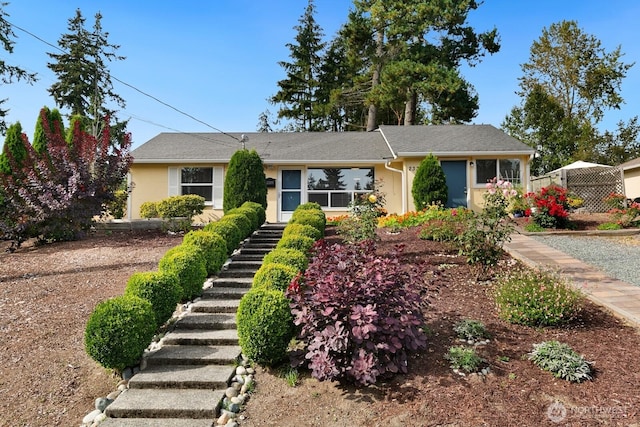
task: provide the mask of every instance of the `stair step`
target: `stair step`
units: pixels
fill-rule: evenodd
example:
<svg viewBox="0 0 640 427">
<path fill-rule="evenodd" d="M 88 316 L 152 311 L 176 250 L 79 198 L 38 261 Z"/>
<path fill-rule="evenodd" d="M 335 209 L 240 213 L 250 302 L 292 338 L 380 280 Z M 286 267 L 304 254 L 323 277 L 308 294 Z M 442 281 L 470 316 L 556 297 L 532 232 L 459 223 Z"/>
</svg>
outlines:
<svg viewBox="0 0 640 427">
<path fill-rule="evenodd" d="M 261 243 L 259 242 L 257 243 L 250 242 L 246 244 L 241 248 L 241 251 L 247 249 L 268 249 L 270 250 L 276 247 L 277 242 L 273 243 Z"/>
<path fill-rule="evenodd" d="M 238 254 L 243 255 L 249 254 L 250 255 L 264 255 L 270 252 L 273 248 L 268 248 L 242 247 L 238 253 Z"/>
<path fill-rule="evenodd" d="M 251 277 L 251 278 L 255 275 L 256 269 L 248 269 L 244 268 L 242 269 L 226 269 L 219 272 L 218 275 L 219 278 L 246 278 Z"/>
<path fill-rule="evenodd" d="M 281 238 L 281 236 L 255 236 L 250 239 L 248 243 L 249 245 L 260 244 L 269 244 L 276 245 L 279 241 Z"/>
<path fill-rule="evenodd" d="M 176 329 L 233 329 L 237 328 L 236 321 L 236 315 L 229 313 L 212 314 L 210 313 L 190 313 L 175 323 Z"/>
<path fill-rule="evenodd" d="M 241 286 L 237 286 L 235 287 L 215 287 L 204 290 L 202 295 L 202 299 L 240 299 L 249 289 L 249 287 Z"/>
<path fill-rule="evenodd" d="M 239 304 L 239 299 L 201 299 L 191 305 L 191 311 L 194 313 L 234 313 L 237 311 Z"/>
<path fill-rule="evenodd" d="M 253 281 L 253 277 L 242 277 L 236 278 L 230 277 L 232 278 L 218 278 L 213 280 L 211 289 L 230 288 L 250 288 Z"/>
<path fill-rule="evenodd" d="M 161 389 L 226 389 L 228 383 L 235 374 L 233 365 L 173 365 L 169 366 L 151 366 L 133 376 L 129 381 L 129 389 L 146 389 L 150 388 Z"/>
<path fill-rule="evenodd" d="M 238 345 L 238 335 L 236 329 L 208 330 L 192 330 L 186 329 L 184 330 L 175 330 L 165 336 L 164 341 L 164 345 L 191 345 L 198 346 L 221 345 Z"/>
<path fill-rule="evenodd" d="M 212 427 L 213 421 L 209 419 L 198 419 L 172 418 L 157 419 L 149 418 L 107 418 L 106 420 L 100 423 L 100 427 Z"/>
<path fill-rule="evenodd" d="M 237 254 L 232 256 L 231 260 L 233 261 L 231 262 L 242 261 L 262 261 L 264 257 L 264 254 L 244 254 L 241 252 Z"/>
<path fill-rule="evenodd" d="M 241 348 L 237 345 L 166 345 L 158 350 L 148 355 L 146 358 L 147 367 L 165 365 L 227 365 L 234 364 L 241 352 Z"/>
<path fill-rule="evenodd" d="M 226 266 L 226 270 L 241 269 L 247 269 L 247 270 L 251 269 L 256 270 L 260 268 L 262 264 L 262 260 L 252 260 L 248 261 L 244 260 L 234 260 Z"/>
<path fill-rule="evenodd" d="M 180 389 L 129 389 L 118 396 L 116 400 L 107 407 L 105 413 L 108 417 L 121 418 L 173 418 L 214 419 L 224 396 L 224 390 Z"/>
</svg>

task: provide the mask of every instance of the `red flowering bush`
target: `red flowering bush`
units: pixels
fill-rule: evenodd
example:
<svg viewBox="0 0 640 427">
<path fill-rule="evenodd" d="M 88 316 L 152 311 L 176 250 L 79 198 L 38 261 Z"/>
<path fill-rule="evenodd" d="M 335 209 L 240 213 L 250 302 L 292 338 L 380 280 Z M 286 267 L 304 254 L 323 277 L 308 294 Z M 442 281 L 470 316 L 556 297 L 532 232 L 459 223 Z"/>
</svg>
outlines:
<svg viewBox="0 0 640 427">
<path fill-rule="evenodd" d="M 293 362 L 298 365 L 306 364 L 318 380 L 347 380 L 363 385 L 374 384 L 379 377 L 399 372 L 407 373 L 408 352 L 426 348 L 426 339 L 421 327 L 424 321 L 421 309 L 421 299 L 416 285 L 420 277 L 417 272 L 409 272 L 401 266 L 398 256 L 401 248 L 386 258 L 376 254 L 376 247 L 374 241 L 365 241 L 347 246 L 320 241 L 313 249 L 313 258 L 304 274 L 293 280 L 285 295 L 290 299 L 294 323 L 300 328 L 298 337 L 305 346 L 304 356 Z"/>
<path fill-rule="evenodd" d="M 527 196 L 532 199 L 533 205 L 536 209 L 532 213 L 533 220 L 539 225 L 544 228 L 566 228 L 568 224 L 569 207 L 566 188 L 554 185 L 550 185 L 541 189 L 536 193 L 529 193 Z"/>
<path fill-rule="evenodd" d="M 624 195 L 616 193 L 610 193 L 604 200 L 605 204 L 610 207 L 609 213 L 614 219 L 614 221 L 622 227 L 629 227 L 633 226 L 638 222 L 636 219 L 640 214 L 640 203 L 628 200 Z"/>
</svg>

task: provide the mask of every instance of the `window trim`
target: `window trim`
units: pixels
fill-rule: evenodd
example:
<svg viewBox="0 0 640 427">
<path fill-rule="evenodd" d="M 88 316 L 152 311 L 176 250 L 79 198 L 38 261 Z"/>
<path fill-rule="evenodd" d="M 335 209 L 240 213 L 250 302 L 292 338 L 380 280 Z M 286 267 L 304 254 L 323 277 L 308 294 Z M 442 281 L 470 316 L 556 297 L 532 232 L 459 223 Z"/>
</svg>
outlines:
<svg viewBox="0 0 640 427">
<path fill-rule="evenodd" d="M 512 158 L 507 158 L 490 157 L 486 158 L 478 158 L 471 160 L 474 162 L 473 179 L 473 188 L 484 188 L 488 182 L 478 182 L 478 162 L 487 160 L 490 161 L 496 161 L 496 168 L 494 177 L 498 177 L 500 179 L 506 180 L 510 182 L 515 186 L 522 185 L 523 175 L 523 163 L 522 159 L 516 157 Z M 508 179 L 500 177 L 500 161 L 517 161 L 519 164 L 519 173 L 520 177 L 518 182 L 514 182 Z"/>
<path fill-rule="evenodd" d="M 168 195 L 171 196 L 182 195 L 182 189 L 183 185 L 196 186 L 211 186 L 212 190 L 212 201 L 205 201 L 205 206 L 215 209 L 222 209 L 223 205 L 224 173 L 224 168 L 220 166 L 196 166 L 182 165 L 184 166 L 170 167 L 168 169 Z M 212 179 L 214 181 L 210 184 L 206 183 L 181 183 L 182 168 L 205 168 L 212 169 Z"/>
<path fill-rule="evenodd" d="M 326 189 L 314 190 L 309 189 L 307 184 L 304 189 L 306 196 L 306 200 L 309 201 L 309 196 L 313 194 L 326 194 L 329 205 L 325 206 L 321 205 L 321 208 L 326 211 L 344 211 L 348 209 L 348 206 L 331 206 L 331 195 L 335 193 L 350 193 L 350 203 L 355 199 L 356 195 L 371 193 L 374 190 L 368 190 L 364 189 L 360 190 L 351 190 L 347 189 L 341 190 L 330 190 Z M 373 181 L 375 184 L 375 166 L 341 166 L 337 167 L 333 166 L 315 166 L 311 167 L 307 167 L 305 171 L 305 179 L 308 180 L 310 170 L 327 169 L 325 168 L 350 170 L 357 169 L 365 169 L 370 170 L 373 174 Z"/>
</svg>

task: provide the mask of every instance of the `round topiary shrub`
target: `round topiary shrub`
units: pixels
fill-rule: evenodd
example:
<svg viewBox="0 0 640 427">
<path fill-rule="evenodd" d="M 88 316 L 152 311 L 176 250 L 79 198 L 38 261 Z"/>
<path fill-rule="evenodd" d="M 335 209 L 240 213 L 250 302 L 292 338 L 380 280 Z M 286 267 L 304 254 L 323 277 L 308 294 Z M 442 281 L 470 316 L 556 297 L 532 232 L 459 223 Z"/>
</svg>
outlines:
<svg viewBox="0 0 640 427">
<path fill-rule="evenodd" d="M 306 254 L 313 246 L 315 244 L 315 240 L 311 238 L 305 236 L 295 235 L 290 235 L 285 237 L 282 237 L 276 246 L 276 249 L 286 248 L 287 249 L 293 249 L 298 250 Z"/>
<path fill-rule="evenodd" d="M 294 223 L 310 225 L 317 229 L 324 236 L 326 224 L 326 218 L 325 214 L 321 211 L 311 210 L 295 210 L 288 224 L 294 224 Z"/>
<path fill-rule="evenodd" d="M 217 222 L 231 222 L 235 224 L 239 228 L 241 232 L 241 240 L 251 235 L 253 231 L 253 228 L 250 219 L 246 215 L 238 213 L 232 214 L 226 214 Z"/>
<path fill-rule="evenodd" d="M 275 289 L 284 292 L 288 287 L 291 282 L 298 274 L 299 270 L 292 266 L 276 263 L 264 263 L 256 272 L 253 279 L 252 287 L 257 288 Z"/>
<path fill-rule="evenodd" d="M 145 219 L 154 218 L 159 218 L 159 215 L 157 209 L 157 202 L 144 202 L 140 207 L 140 214 L 141 218 L 147 218 Z"/>
<path fill-rule="evenodd" d="M 216 233 L 203 230 L 195 230 L 187 233 L 183 239 L 183 244 L 194 245 L 202 249 L 208 275 L 214 275 L 219 272 L 227 258 L 227 248 L 226 243 L 222 237 Z"/>
<path fill-rule="evenodd" d="M 205 261 L 201 249 L 195 246 L 182 244 L 167 251 L 159 263 L 159 271 L 176 276 L 182 288 L 182 295 L 181 300 L 188 301 L 202 294 L 203 284 L 207 277 L 207 273 Z"/>
<path fill-rule="evenodd" d="M 294 249 L 282 248 L 278 248 L 269 252 L 263 259 L 263 265 L 273 263 L 285 264 L 293 267 L 300 272 L 306 270 L 309 260 L 307 256 L 304 252 Z"/>
<path fill-rule="evenodd" d="M 318 203 L 314 202 L 309 202 L 298 205 L 295 210 L 315 210 L 322 211 L 322 207 Z"/>
<path fill-rule="evenodd" d="M 173 314 L 182 296 L 182 289 L 176 276 L 161 272 L 136 272 L 130 276 L 125 289 L 125 295 L 137 296 L 151 302 L 156 320 L 156 326 L 158 327 L 164 324 Z"/>
<path fill-rule="evenodd" d="M 235 208 L 227 212 L 225 216 L 236 214 L 244 215 L 250 221 L 251 225 L 251 232 L 255 231 L 260 226 L 259 221 L 259 216 L 257 212 L 253 209 L 249 207 L 245 207 L 241 206 L 242 207 Z"/>
<path fill-rule="evenodd" d="M 203 229 L 206 231 L 215 233 L 221 236 L 225 241 L 227 249 L 227 254 L 230 255 L 239 245 L 243 238 L 241 231 L 235 223 L 231 221 L 223 222 L 217 221 L 207 224 Z"/>
<path fill-rule="evenodd" d="M 294 326 L 288 300 L 281 291 L 271 289 L 255 288 L 243 296 L 240 302 L 237 314 L 238 335 L 243 354 L 258 364 L 269 366 L 274 365 L 286 359 L 288 345 L 294 334 Z"/>
<path fill-rule="evenodd" d="M 243 203 L 240 207 L 243 208 L 248 208 L 254 211 L 258 216 L 258 227 L 259 227 L 266 222 L 266 216 L 265 207 L 263 207 L 260 203 L 248 201 Z"/>
<path fill-rule="evenodd" d="M 87 354 L 104 367 L 121 372 L 124 368 L 137 364 L 153 337 L 156 330 L 156 320 L 152 305 L 149 301 L 132 295 L 123 295 L 99 303 L 89 318 L 85 331 L 84 340 Z"/>
<path fill-rule="evenodd" d="M 283 231 L 282 237 L 293 235 L 300 235 L 312 238 L 317 241 L 323 238 L 322 233 L 315 227 L 311 225 L 299 223 L 291 223 L 286 226 Z"/>
</svg>

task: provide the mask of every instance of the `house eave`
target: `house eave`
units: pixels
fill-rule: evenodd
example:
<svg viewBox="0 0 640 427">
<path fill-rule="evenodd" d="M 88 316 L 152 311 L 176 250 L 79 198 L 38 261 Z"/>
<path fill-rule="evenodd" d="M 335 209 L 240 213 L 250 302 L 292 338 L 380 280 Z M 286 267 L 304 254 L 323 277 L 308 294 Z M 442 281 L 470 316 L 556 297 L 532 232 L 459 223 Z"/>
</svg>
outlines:
<svg viewBox="0 0 640 427">
<path fill-rule="evenodd" d="M 345 165 L 349 166 L 354 165 L 365 165 L 378 164 L 382 165 L 393 158 L 385 159 L 371 159 L 349 160 L 333 160 L 329 159 L 325 160 L 294 160 L 272 159 L 268 157 L 264 157 L 262 160 L 264 164 L 291 165 Z M 201 158 L 197 159 L 134 159 L 133 164 L 205 164 L 223 164 L 228 163 L 230 159 L 204 159 Z"/>
<path fill-rule="evenodd" d="M 398 152 L 397 157 L 425 157 L 431 154 L 437 157 L 471 157 L 475 158 L 493 156 L 529 156 L 535 153 L 532 149 L 531 151 L 527 150 L 528 151 L 466 151 L 434 152 Z"/>
</svg>

